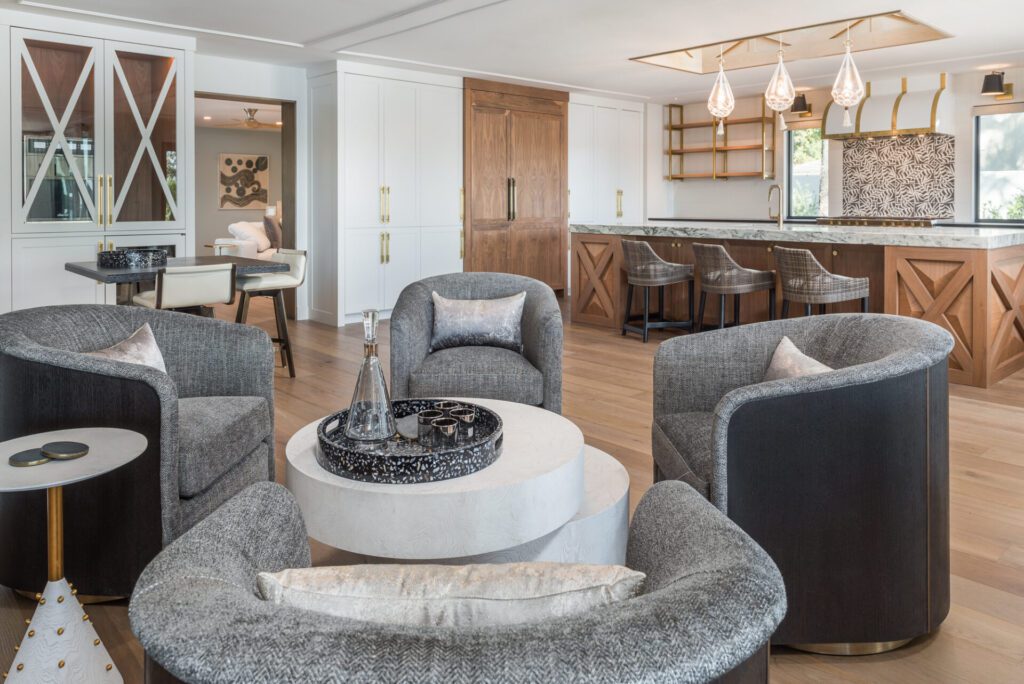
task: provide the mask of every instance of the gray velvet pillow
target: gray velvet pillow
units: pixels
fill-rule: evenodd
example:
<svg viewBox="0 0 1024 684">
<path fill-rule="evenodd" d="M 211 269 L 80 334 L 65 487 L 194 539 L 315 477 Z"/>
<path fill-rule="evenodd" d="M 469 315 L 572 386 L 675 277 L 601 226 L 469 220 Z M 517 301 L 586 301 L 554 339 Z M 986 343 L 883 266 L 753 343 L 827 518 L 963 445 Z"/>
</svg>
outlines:
<svg viewBox="0 0 1024 684">
<path fill-rule="evenodd" d="M 769 366 L 763 378 L 765 382 L 773 380 L 819 374 L 833 370 L 832 368 L 806 355 L 798 349 L 788 336 L 784 336 L 776 348 Z"/>
<path fill-rule="evenodd" d="M 526 294 L 522 292 L 509 297 L 485 300 L 465 300 L 447 299 L 433 291 L 434 317 L 430 351 L 463 346 L 490 346 L 508 349 L 521 354 L 523 348 L 521 322 Z"/>
<path fill-rule="evenodd" d="M 161 353 L 149 324 L 147 323 L 135 331 L 130 337 L 108 348 L 84 353 L 88 355 L 112 360 L 149 366 L 162 372 L 166 373 L 166 367 Z"/>
<path fill-rule="evenodd" d="M 264 229 L 273 249 L 281 249 L 283 246 L 283 232 L 279 218 L 276 216 L 264 216 Z"/>
</svg>

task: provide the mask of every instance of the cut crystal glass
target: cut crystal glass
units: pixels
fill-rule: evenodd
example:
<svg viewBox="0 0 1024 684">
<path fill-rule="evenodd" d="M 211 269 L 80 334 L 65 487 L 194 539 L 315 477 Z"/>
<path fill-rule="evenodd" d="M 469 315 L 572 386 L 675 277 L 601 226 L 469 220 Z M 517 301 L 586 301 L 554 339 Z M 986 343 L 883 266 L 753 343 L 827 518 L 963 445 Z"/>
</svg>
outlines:
<svg viewBox="0 0 1024 684">
<path fill-rule="evenodd" d="M 364 358 L 360 368 L 345 428 L 345 435 L 351 439 L 363 441 L 385 441 L 396 434 L 396 425 L 389 394 L 377 352 L 376 336 L 380 313 L 375 309 L 363 310 L 364 340 Z"/>
</svg>

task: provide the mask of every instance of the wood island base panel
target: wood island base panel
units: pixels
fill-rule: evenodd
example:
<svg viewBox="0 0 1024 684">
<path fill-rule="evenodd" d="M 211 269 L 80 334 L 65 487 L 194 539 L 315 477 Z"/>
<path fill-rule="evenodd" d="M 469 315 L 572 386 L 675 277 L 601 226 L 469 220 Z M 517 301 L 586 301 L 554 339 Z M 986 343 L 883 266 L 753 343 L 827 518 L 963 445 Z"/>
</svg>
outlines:
<svg viewBox="0 0 1024 684">
<path fill-rule="evenodd" d="M 949 380 L 954 383 L 986 388 L 1024 367 L 1024 231 L 1008 231 L 989 242 L 1010 246 L 987 247 L 979 240 L 970 248 L 861 243 L 887 241 L 885 233 L 853 242 L 833 229 L 834 241 L 801 242 L 799 233 L 758 228 L 757 239 L 733 239 L 727 227 L 718 238 L 673 236 L 686 228 L 619 227 L 574 226 L 571 240 L 572 320 L 576 322 L 616 329 L 621 328 L 626 309 L 627 281 L 623 270 L 622 239 L 646 240 L 658 255 L 670 262 L 693 264 L 693 242 L 721 244 L 742 267 L 774 271 L 774 245 L 809 249 L 826 269 L 836 274 L 870 278 L 870 311 L 921 318 L 941 326 L 954 336 L 955 346 L 949 360 Z M 764 292 L 742 296 L 740 323 L 768 320 L 768 293 Z M 666 318 L 683 321 L 688 315 L 686 284 L 667 287 L 665 300 Z M 718 297 L 709 297 L 703 323 L 714 328 L 718 320 Z M 859 301 L 828 305 L 827 313 L 859 311 Z M 937 228 L 928 237 L 928 242 L 941 243 L 948 234 Z M 890 233 L 893 242 L 912 242 L 899 228 Z M 781 285 L 777 285 L 776 317 L 781 317 L 782 297 Z M 641 311 L 641 292 L 634 294 L 633 313 Z M 732 301 L 727 299 L 726 320 L 732 321 Z M 802 306 L 791 307 L 791 316 L 803 315 Z M 695 298 L 701 296 L 700 277 L 696 277 Z M 821 240 L 821 233 L 810 236 Z"/>
</svg>

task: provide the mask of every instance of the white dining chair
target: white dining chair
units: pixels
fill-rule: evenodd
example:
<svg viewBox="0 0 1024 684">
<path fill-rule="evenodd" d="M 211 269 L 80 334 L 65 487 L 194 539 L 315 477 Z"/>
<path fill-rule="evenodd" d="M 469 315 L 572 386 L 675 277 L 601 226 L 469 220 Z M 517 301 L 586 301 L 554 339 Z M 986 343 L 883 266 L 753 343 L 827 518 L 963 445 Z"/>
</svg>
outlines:
<svg viewBox="0 0 1024 684">
<path fill-rule="evenodd" d="M 246 323 L 249 304 L 253 297 L 271 297 L 274 302 L 277 336 L 273 341 L 279 345 L 283 363 L 289 370 L 289 376 L 295 378 L 295 371 L 287 325 L 287 318 L 283 291 L 297 288 L 303 284 L 306 272 L 307 254 L 305 250 L 279 249 L 269 260 L 288 264 L 290 268 L 287 272 L 281 272 L 249 275 L 239 278 L 238 285 L 240 296 L 236 319 L 236 323 Z"/>
<path fill-rule="evenodd" d="M 231 263 L 197 266 L 168 267 L 158 271 L 155 289 L 135 294 L 132 298 L 133 304 L 153 309 L 198 310 L 205 313 L 207 307 L 212 304 L 233 304 L 234 300 L 236 273 L 236 265 Z"/>
</svg>

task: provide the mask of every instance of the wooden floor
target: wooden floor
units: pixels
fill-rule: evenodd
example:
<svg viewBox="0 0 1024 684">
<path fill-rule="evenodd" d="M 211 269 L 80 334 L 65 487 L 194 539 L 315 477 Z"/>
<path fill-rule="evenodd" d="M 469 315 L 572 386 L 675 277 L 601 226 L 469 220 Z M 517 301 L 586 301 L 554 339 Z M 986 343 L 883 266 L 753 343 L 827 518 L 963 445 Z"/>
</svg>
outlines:
<svg viewBox="0 0 1024 684">
<path fill-rule="evenodd" d="M 1024 682 L 1024 375 L 1023 371 L 987 390 L 955 386 L 951 387 L 951 483 L 952 607 L 948 618 L 937 633 L 890 654 L 853 658 L 815 656 L 782 649 L 772 652 L 772 682 L 987 682 Z M 652 363 L 657 344 L 670 334 L 656 332 L 648 344 L 608 331 L 567 324 L 564 357 L 564 414 L 580 426 L 589 443 L 617 457 L 629 471 L 633 506 L 651 484 L 650 428 Z M 292 380 L 278 368 L 276 401 L 278 480 L 283 477 L 284 444 L 297 429 L 349 403 L 361 355 L 361 325 L 337 329 L 302 321 L 291 326 L 298 377 Z M 127 682 L 141 682 L 141 650 L 129 631 L 125 601 L 88 607 L 100 633 Z M 6 669 L 33 605 L 8 593 L 0 593 L 0 669 Z M 250 319 L 269 328 L 273 319 L 268 307 L 256 301 Z M 330 563 L 334 555 L 330 549 L 314 544 L 314 563 Z M 385 362 L 388 348 L 386 325 L 380 343 Z"/>
</svg>

